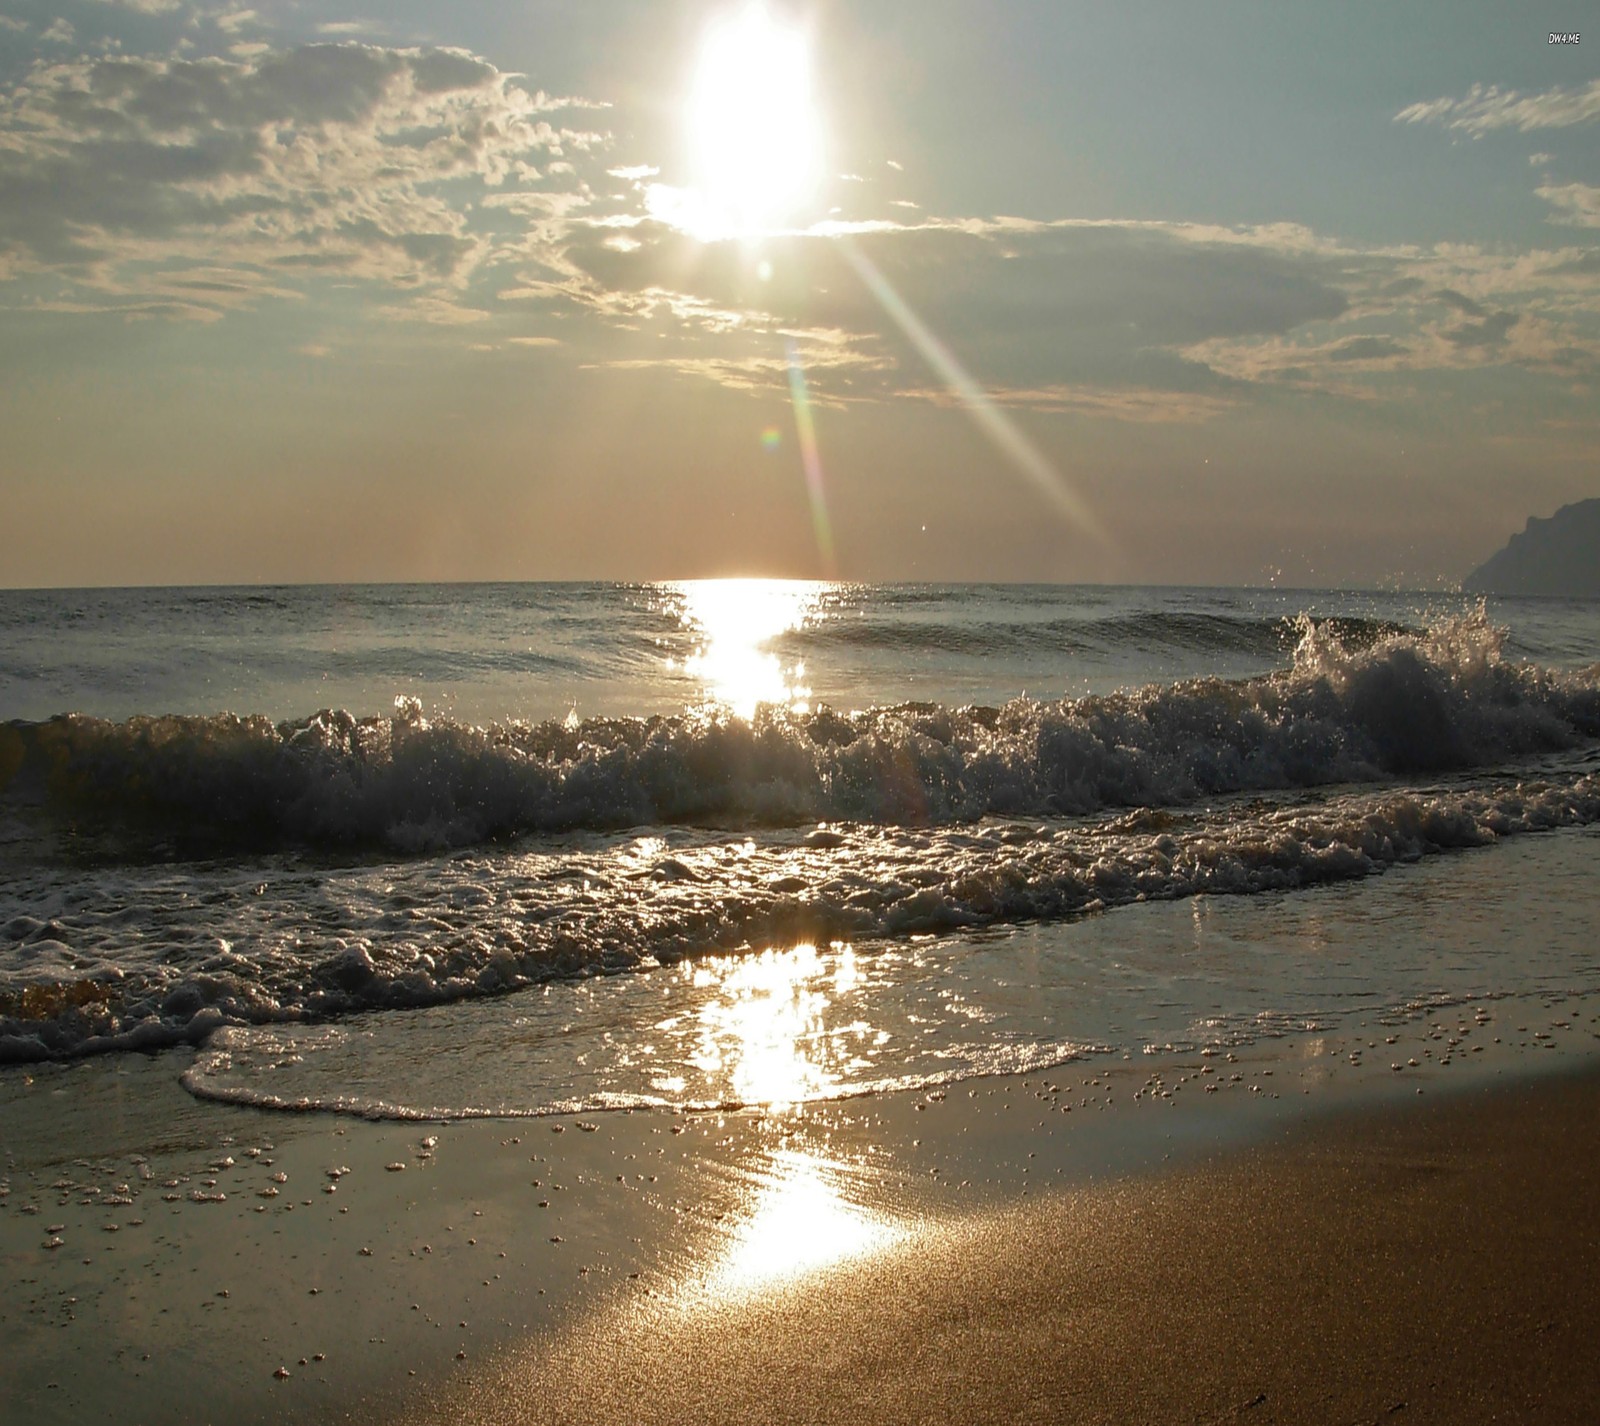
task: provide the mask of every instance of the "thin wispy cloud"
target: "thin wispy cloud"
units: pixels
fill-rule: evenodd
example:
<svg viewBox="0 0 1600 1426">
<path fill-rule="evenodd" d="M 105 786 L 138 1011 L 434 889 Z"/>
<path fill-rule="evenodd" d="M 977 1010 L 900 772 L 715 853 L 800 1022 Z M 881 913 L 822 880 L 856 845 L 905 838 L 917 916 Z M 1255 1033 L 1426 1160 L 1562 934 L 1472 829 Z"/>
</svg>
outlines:
<svg viewBox="0 0 1600 1426">
<path fill-rule="evenodd" d="M 1567 128 L 1600 120 L 1600 78 L 1583 87 L 1574 90 L 1560 87 L 1529 95 L 1493 86 L 1474 85 L 1462 98 L 1441 98 L 1409 105 L 1393 116 L 1396 123 L 1431 124 L 1477 136 L 1500 128 L 1521 131 Z"/>
<path fill-rule="evenodd" d="M 99 0 L 100 3 L 146 15 L 155 15 L 171 13 L 182 8 L 182 0 Z"/>
</svg>

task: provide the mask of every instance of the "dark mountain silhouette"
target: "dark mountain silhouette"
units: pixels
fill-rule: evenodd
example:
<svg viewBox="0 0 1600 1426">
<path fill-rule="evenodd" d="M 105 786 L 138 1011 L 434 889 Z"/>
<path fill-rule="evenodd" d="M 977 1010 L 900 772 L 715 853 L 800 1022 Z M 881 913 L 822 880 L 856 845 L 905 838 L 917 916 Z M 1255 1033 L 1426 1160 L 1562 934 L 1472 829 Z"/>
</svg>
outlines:
<svg viewBox="0 0 1600 1426">
<path fill-rule="evenodd" d="M 1561 507 L 1549 518 L 1530 517 L 1523 533 L 1513 535 L 1506 546 L 1466 577 L 1461 586 L 1466 593 L 1600 597 L 1600 499 L 1589 499 Z"/>
</svg>

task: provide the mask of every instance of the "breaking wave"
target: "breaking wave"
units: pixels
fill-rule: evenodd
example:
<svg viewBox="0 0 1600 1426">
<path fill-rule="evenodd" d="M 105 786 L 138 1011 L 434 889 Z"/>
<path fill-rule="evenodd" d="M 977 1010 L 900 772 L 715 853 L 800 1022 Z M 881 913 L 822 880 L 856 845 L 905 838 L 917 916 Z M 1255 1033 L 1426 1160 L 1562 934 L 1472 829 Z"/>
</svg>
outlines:
<svg viewBox="0 0 1600 1426">
<path fill-rule="evenodd" d="M 993 816 L 1075 816 L 1115 807 L 1186 805 L 1207 797 L 1434 774 L 1569 748 L 1600 736 L 1600 670 L 1562 672 L 1503 658 L 1504 634 L 1478 611 L 1417 634 L 1300 618 L 1291 667 L 1249 680 L 1205 679 L 1055 702 L 1020 699 L 995 708 L 916 703 L 854 712 L 763 709 L 748 721 L 714 709 L 644 718 L 478 725 L 425 717 L 416 700 L 399 700 L 391 718 L 358 718 L 336 709 L 281 723 L 250 716 L 145 716 L 118 723 L 79 715 L 0 726 L 0 805 L 17 816 L 43 811 L 88 832 L 110 827 L 238 850 L 304 846 L 422 853 L 520 836 L 644 826 L 780 827 L 843 821 L 939 826 Z"/>
<path fill-rule="evenodd" d="M 553 979 L 647 969 L 684 960 L 795 944 L 868 943 L 1005 923 L 1055 920 L 1147 900 L 1284 890 L 1358 879 L 1441 851 L 1485 845 L 1505 836 L 1600 821 L 1600 774 L 1571 772 L 1546 779 L 1486 786 L 1313 794 L 1283 805 L 1251 799 L 1200 814 L 1144 809 L 1102 821 L 911 830 L 886 827 L 824 828 L 755 840 L 736 836 L 616 839 L 597 849 L 470 855 L 344 870 L 274 869 L 270 897 L 259 864 L 208 878 L 205 896 L 192 896 L 169 874 L 109 881 L 48 917 L 15 915 L 1 928 L 21 956 L 0 997 L 0 1062 L 199 1042 L 224 1025 L 316 1020 L 362 1010 L 403 1009 L 513 991 Z M 51 902 L 43 884 L 18 887 L 28 905 Z M 184 902 L 181 924 L 171 922 L 174 898 Z"/>
</svg>

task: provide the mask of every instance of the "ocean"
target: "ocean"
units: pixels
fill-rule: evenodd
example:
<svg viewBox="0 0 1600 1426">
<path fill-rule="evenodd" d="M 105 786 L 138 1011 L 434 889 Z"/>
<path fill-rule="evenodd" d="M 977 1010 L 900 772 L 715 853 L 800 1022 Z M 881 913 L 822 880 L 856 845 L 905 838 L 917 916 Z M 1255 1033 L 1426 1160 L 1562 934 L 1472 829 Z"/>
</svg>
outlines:
<svg viewBox="0 0 1600 1426">
<path fill-rule="evenodd" d="M 711 581 L 680 583 L 0 591 L 0 1063 L 167 1051 L 192 1095 L 250 1105 L 420 1119 L 799 1103 L 1175 1050 L 1213 1052 L 1459 1007 L 1600 992 L 1600 604 L 1374 592 Z"/>
</svg>

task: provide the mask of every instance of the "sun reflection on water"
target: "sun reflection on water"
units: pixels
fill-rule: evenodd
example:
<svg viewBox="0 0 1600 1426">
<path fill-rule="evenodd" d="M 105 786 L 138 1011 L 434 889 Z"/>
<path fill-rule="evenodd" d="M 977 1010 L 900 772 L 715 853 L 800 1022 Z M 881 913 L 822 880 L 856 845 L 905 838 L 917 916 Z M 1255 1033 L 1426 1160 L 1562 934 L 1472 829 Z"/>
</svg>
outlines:
<svg viewBox="0 0 1600 1426">
<path fill-rule="evenodd" d="M 682 661 L 683 670 L 701 683 L 703 695 L 748 719 L 762 703 L 807 712 L 811 690 L 805 683 L 804 662 L 784 663 L 766 647 L 778 636 L 821 617 L 821 607 L 828 585 L 816 582 L 755 579 L 685 581 L 668 587 L 681 603 L 681 622 L 696 642 L 695 650 Z"/>
<path fill-rule="evenodd" d="M 711 991 L 697 1012 L 690 1063 L 707 1079 L 715 1096 L 728 1102 L 782 1107 L 835 1094 L 847 1073 L 865 1064 L 854 1042 L 875 1039 L 871 1026 L 859 1022 L 829 1026 L 826 1012 L 859 983 L 860 973 L 852 946 L 837 944 L 825 958 L 813 944 L 803 944 L 787 950 L 772 950 L 731 961 L 707 961 L 686 967 L 683 973 L 697 989 Z"/>
</svg>

